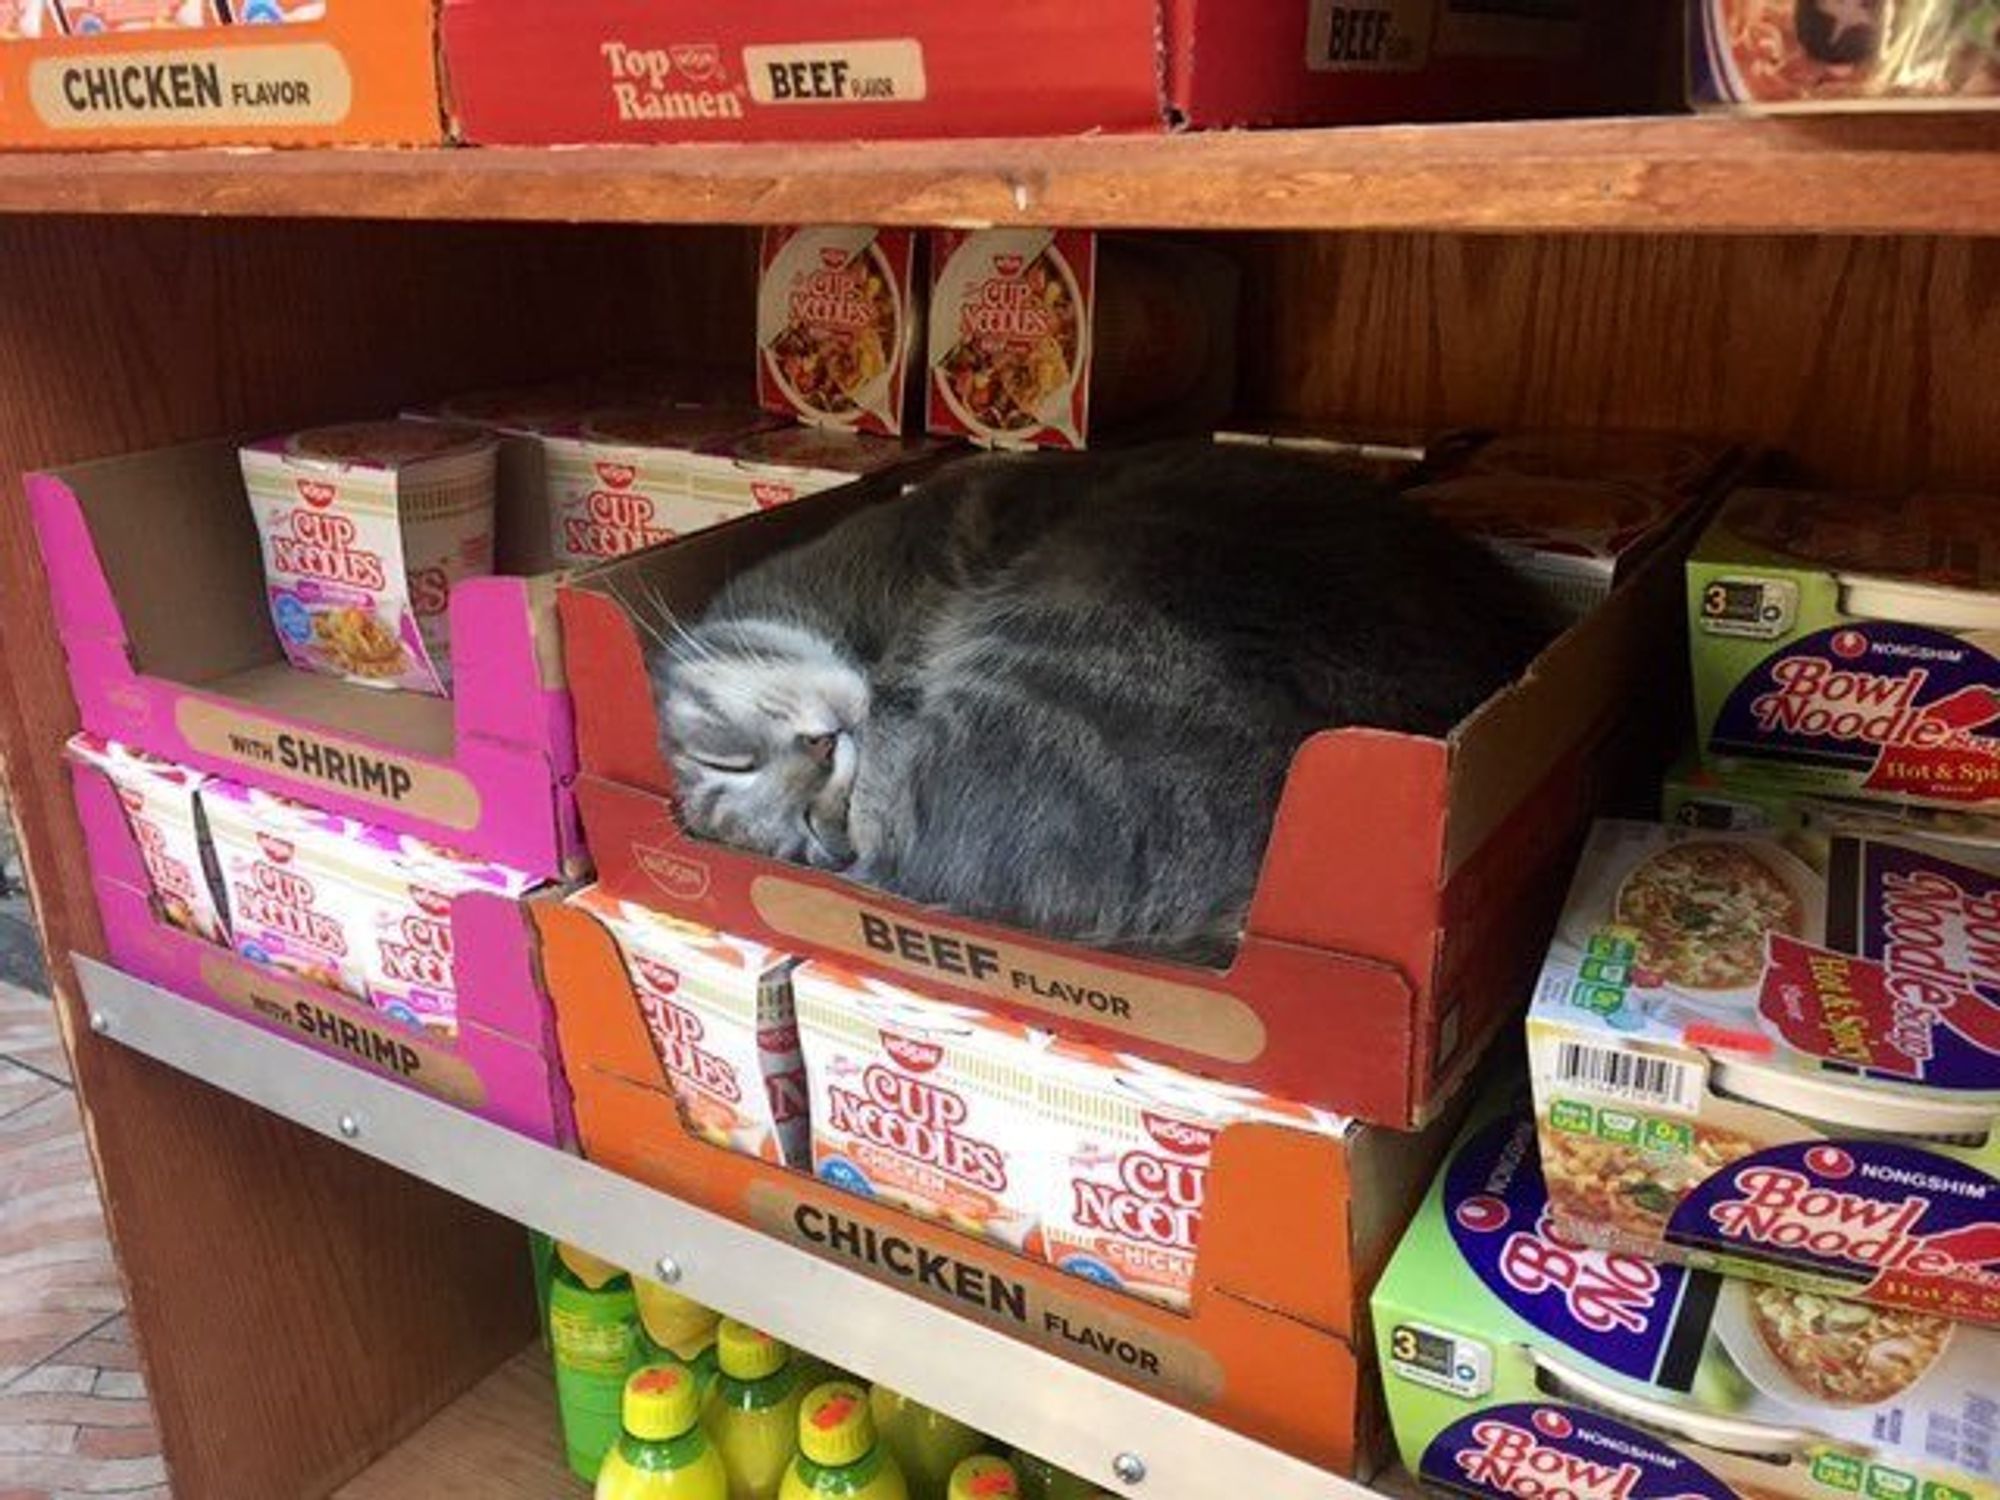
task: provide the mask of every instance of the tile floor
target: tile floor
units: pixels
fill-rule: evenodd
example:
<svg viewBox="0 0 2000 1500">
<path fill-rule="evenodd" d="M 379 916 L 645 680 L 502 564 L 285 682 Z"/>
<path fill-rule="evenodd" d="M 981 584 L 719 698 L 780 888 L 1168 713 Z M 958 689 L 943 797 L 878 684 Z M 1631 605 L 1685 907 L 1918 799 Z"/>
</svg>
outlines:
<svg viewBox="0 0 2000 1500">
<path fill-rule="evenodd" d="M 164 1468 L 135 1355 L 51 1003 L 42 990 L 40 959 L 24 910 L 17 900 L 0 900 L 0 1500 L 169 1500 Z"/>
</svg>

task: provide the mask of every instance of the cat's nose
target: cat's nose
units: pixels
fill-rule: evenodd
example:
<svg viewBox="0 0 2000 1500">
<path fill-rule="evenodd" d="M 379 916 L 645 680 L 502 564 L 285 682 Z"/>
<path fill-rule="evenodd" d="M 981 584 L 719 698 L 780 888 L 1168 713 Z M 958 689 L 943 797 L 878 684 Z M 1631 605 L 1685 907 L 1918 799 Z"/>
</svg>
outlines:
<svg viewBox="0 0 2000 1500">
<path fill-rule="evenodd" d="M 803 735 L 799 737 L 800 746 L 815 763 L 824 768 L 832 766 L 837 746 L 837 734 Z"/>
</svg>

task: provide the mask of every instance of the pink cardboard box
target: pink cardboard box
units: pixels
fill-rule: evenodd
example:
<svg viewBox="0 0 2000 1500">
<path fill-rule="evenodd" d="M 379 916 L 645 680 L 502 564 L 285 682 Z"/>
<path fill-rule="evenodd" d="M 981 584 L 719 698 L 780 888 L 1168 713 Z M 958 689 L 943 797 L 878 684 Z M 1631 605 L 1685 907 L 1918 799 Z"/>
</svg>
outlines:
<svg viewBox="0 0 2000 1500">
<path fill-rule="evenodd" d="M 456 1037 L 423 1034 L 337 991 L 289 979 L 161 920 L 151 898 L 147 871 L 116 791 L 101 770 L 72 762 L 72 777 L 111 963 L 128 974 L 544 1142 L 568 1148 L 575 1139 L 569 1092 L 563 1076 L 551 1009 L 541 987 L 528 905 L 484 893 L 460 894 L 451 907 L 458 1020 Z"/>
<path fill-rule="evenodd" d="M 554 617 L 554 576 L 525 574 L 546 551 L 546 516 L 501 515 L 496 576 L 467 580 L 450 599 L 455 685 L 451 700 L 376 689 L 295 670 L 287 664 L 269 619 L 258 540 L 232 442 L 214 441 L 30 473 L 27 488 L 75 695 L 91 734 L 549 878 L 579 872 L 585 860 L 570 787 L 576 773 L 574 728 Z"/>
</svg>

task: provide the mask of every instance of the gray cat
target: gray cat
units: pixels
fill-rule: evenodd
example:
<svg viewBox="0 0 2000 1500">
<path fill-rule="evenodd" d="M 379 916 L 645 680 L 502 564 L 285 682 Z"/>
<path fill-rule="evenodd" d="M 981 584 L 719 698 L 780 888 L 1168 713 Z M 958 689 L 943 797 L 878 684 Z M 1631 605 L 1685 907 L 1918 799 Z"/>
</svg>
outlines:
<svg viewBox="0 0 2000 1500">
<path fill-rule="evenodd" d="M 917 903 L 1091 946 L 1206 963 L 1227 960 L 1242 927 L 1289 762 L 1300 741 L 1318 729 L 1356 724 L 1440 736 L 1523 669 L 1550 634 L 1538 600 L 1485 551 L 1382 488 L 1309 460 L 1253 449 L 1184 444 L 1101 454 L 971 458 L 736 577 L 691 628 L 670 621 L 650 662 L 685 827 L 698 836 L 833 871 Z"/>
</svg>

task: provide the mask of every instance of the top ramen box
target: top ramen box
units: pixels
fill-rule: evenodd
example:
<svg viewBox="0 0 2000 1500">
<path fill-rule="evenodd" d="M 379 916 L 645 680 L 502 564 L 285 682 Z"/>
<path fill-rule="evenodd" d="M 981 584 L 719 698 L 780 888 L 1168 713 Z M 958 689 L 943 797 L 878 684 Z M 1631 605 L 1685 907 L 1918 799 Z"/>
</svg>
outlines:
<svg viewBox="0 0 2000 1500">
<path fill-rule="evenodd" d="M 2000 1332 L 1905 1310 L 1872 1308 L 1814 1292 L 1737 1279 L 1589 1247 L 1568 1235 L 1553 1215 L 1537 1154 L 1535 1121 L 1510 1100 L 1489 1099 L 1453 1152 L 1375 1291 L 1372 1308 L 1393 1427 L 1405 1467 L 1425 1484 L 1490 1500 L 1849 1500 L 1990 1500 L 2000 1493 Z"/>
<path fill-rule="evenodd" d="M 1688 72 L 1691 103 L 1760 113 L 2000 107 L 2000 28 L 1989 0 L 1946 0 L 1925 4 L 1856 4 L 1849 0 L 1692 0 L 1688 12 Z"/>
<path fill-rule="evenodd" d="M 921 386 L 912 376 L 912 360 L 921 345 L 923 287 L 917 278 L 919 235 L 909 230 L 832 226 L 766 228 L 762 240 L 757 318 L 759 399 L 766 409 L 818 426 L 893 436 L 902 434 L 910 424 L 911 400 Z"/>
<path fill-rule="evenodd" d="M 235 25 L 221 25 L 223 7 L 210 0 L 30 0 L 0 8 L 0 146 L 57 149 L 223 145 L 425 145 L 444 139 L 431 0 L 371 0 L 311 6 L 256 0 L 234 6 Z M 253 24 L 281 18 L 285 25 Z"/>
<path fill-rule="evenodd" d="M 1528 1017 L 1531 1063 L 1550 1201 L 1572 1231 L 1601 1243 L 1855 1299 L 2000 1324 L 2000 849 L 1900 835 L 1837 832 L 1821 839 L 1687 830 L 1617 820 L 1598 823 L 1587 845 Z"/>
<path fill-rule="evenodd" d="M 1308 4 L 1292 0 L 1012 0 L 1005 6 L 942 5 L 909 0 L 773 0 L 728 7 L 688 0 L 445 0 L 440 18 L 445 66 L 460 135 L 478 145 L 915 138 L 1347 123 L 1649 108 L 1658 103 L 1663 9 L 1655 0 L 1398 0 L 1393 4 Z"/>
<path fill-rule="evenodd" d="M 814 959 L 793 971 L 794 1003 L 811 1095 L 813 1160 L 817 1176 L 830 1183 L 1021 1251 L 1039 1248 L 1050 1140 L 1041 1115 L 1038 1083 L 1047 1034 L 973 1007 L 944 1004 Z"/>
<path fill-rule="evenodd" d="M 930 433 L 1001 447 L 1083 448 L 1090 436 L 1145 422 L 1204 428 L 1226 407 L 1233 382 L 1234 273 L 1218 258 L 1186 246 L 1103 237 L 1089 230 L 1011 229 L 937 231 L 932 235 L 926 419 Z"/>
<path fill-rule="evenodd" d="M 2000 535 L 1993 501 L 1967 496 L 1839 495 L 1750 489 L 1731 496 L 1699 541 L 1686 571 L 1698 741 L 1707 764 L 1726 773 L 1751 768 L 1808 788 L 1977 809 L 2000 804 Z"/>
<path fill-rule="evenodd" d="M 789 984 L 793 959 L 766 947 L 663 916 L 588 887 L 570 900 L 602 922 L 616 941 L 655 1052 L 691 1131 L 714 1144 L 781 1165 L 809 1168 L 807 1085 Z"/>
</svg>

